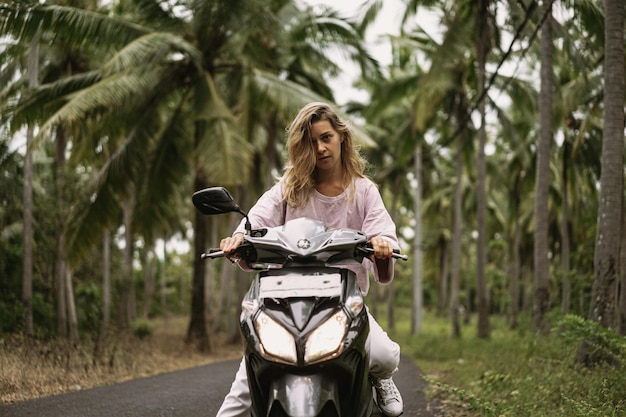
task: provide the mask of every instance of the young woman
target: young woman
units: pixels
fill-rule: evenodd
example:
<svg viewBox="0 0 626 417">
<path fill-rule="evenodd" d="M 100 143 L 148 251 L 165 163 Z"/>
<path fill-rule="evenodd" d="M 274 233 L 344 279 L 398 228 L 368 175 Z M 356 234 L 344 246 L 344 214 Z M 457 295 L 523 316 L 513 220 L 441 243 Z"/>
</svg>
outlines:
<svg viewBox="0 0 626 417">
<path fill-rule="evenodd" d="M 321 221 L 331 228 L 349 228 L 363 231 L 372 245 L 375 253 L 372 259 L 365 259 L 361 265 L 354 268 L 362 293 L 367 294 L 369 287 L 368 270 L 372 272 L 376 281 L 382 284 L 389 284 L 393 280 L 394 272 L 391 256 L 392 250 L 399 247 L 395 225 L 385 207 L 376 185 L 364 175 L 365 161 L 361 158 L 348 125 L 340 119 L 336 112 L 326 103 L 311 103 L 302 108 L 289 127 L 287 142 L 289 162 L 280 181 L 262 196 L 248 214 L 251 223 L 259 228 L 280 226 L 287 220 L 306 217 Z M 392 379 L 399 363 L 400 351 L 398 344 L 392 341 L 369 312 L 370 333 L 366 343 L 370 358 L 370 373 L 376 393 L 376 402 L 385 415 L 392 417 L 399 416 L 403 410 L 402 398 Z M 248 416 L 251 403 L 244 360 L 242 360 L 234 381 L 216 417 Z M 227 253 L 237 248 L 243 241 L 244 222 L 242 222 L 233 235 L 222 240 L 219 247 Z"/>
</svg>

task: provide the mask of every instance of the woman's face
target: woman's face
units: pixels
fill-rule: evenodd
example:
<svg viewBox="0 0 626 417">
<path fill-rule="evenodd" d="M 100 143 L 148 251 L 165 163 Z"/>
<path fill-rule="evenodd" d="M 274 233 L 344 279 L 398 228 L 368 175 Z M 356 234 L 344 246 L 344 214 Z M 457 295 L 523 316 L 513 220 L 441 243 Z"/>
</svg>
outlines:
<svg viewBox="0 0 626 417">
<path fill-rule="evenodd" d="M 316 167 L 318 171 L 326 171 L 331 174 L 334 169 L 341 174 L 341 145 L 343 141 L 340 133 L 336 131 L 328 120 L 320 120 L 311 125 L 310 131 L 313 147 L 316 157 Z"/>
</svg>

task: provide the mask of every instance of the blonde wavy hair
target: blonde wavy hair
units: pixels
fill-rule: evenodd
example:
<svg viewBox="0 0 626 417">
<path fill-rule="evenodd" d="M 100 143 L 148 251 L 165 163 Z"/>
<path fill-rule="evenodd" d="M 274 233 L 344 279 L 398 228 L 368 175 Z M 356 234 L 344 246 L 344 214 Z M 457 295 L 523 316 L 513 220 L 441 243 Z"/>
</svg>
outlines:
<svg viewBox="0 0 626 417">
<path fill-rule="evenodd" d="M 313 145 L 310 132 L 312 124 L 319 121 L 328 121 L 335 130 L 342 136 L 341 153 L 341 160 L 346 182 L 350 182 L 350 191 L 348 198 L 354 197 L 354 187 L 353 178 L 364 177 L 366 162 L 360 155 L 354 140 L 353 134 L 348 124 L 340 118 L 334 109 L 328 104 L 320 102 L 312 102 L 301 109 L 287 129 L 287 140 L 288 162 L 282 177 L 283 187 L 283 196 L 286 203 L 293 207 L 304 207 L 310 195 L 315 188 L 317 175 L 316 164 L 316 151 Z"/>
</svg>

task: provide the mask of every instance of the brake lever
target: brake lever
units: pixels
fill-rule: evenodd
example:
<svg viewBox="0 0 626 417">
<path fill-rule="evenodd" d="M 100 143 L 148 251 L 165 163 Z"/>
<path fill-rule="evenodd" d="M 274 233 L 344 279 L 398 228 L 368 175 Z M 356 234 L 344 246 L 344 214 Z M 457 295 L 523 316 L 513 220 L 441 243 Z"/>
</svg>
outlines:
<svg viewBox="0 0 626 417">
<path fill-rule="evenodd" d="M 408 261 L 408 256 L 401 253 L 399 249 L 393 249 L 392 252 L 392 258 L 404 260 L 402 261 Z M 375 252 L 373 248 L 368 244 L 368 246 L 364 247 L 359 247 L 358 250 L 363 254 L 367 256 L 370 256 L 375 254 Z"/>
</svg>

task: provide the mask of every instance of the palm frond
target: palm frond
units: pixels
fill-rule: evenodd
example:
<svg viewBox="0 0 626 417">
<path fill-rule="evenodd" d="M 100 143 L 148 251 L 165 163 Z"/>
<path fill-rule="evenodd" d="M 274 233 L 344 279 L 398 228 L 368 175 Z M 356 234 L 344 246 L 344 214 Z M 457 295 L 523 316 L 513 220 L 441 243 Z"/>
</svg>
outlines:
<svg viewBox="0 0 626 417">
<path fill-rule="evenodd" d="M 604 44 L 604 33 L 605 15 L 602 2 L 591 0 L 579 0 L 572 3 L 575 13 L 575 19 L 581 22 L 584 29 L 587 33 L 591 34 L 597 38 L 600 44 Z"/>
<path fill-rule="evenodd" d="M 359 19 L 360 23 L 358 29 L 358 31 L 361 37 L 365 37 L 365 34 L 367 30 L 375 21 L 383 7 L 383 0 L 369 0 L 364 2 L 360 9 L 360 15 Z"/>
<path fill-rule="evenodd" d="M 210 179 L 218 180 L 226 184 L 240 184 L 247 177 L 252 149 L 251 144 L 246 141 L 239 123 L 219 94 L 212 78 L 208 73 L 203 77 L 195 88 L 197 116 L 199 122 L 198 127 L 203 126 L 203 131 L 195 133 L 200 135 L 202 139 L 197 148 L 199 164 L 205 169 Z"/>
<path fill-rule="evenodd" d="M 317 43 L 322 50 L 330 49 L 334 47 L 341 53 L 345 54 L 347 58 L 358 64 L 364 77 L 370 79 L 374 79 L 378 78 L 382 75 L 378 61 L 366 50 L 362 37 L 357 27 L 350 22 L 338 17 L 333 11 L 319 16 L 316 16 L 311 29 L 318 33 L 318 37 L 314 35 L 310 38 L 316 39 Z"/>
<path fill-rule="evenodd" d="M 216 0 L 208 2 L 201 0 L 192 0 L 190 3 L 196 19 L 205 22 L 206 25 L 215 24 L 221 24 L 228 28 L 228 20 L 234 19 L 237 11 L 241 14 L 247 14 L 247 12 L 243 13 L 242 8 L 244 4 L 243 0 Z M 251 1 L 250 8 L 253 9 L 258 9 L 260 4 L 258 1 Z"/>
<path fill-rule="evenodd" d="M 23 46 L 7 42 L 0 43 L 0 51 L 3 51 L 0 55 L 0 89 L 3 89 L 14 82 L 15 75 L 19 73 L 23 65 L 25 57 L 27 52 Z"/>
<path fill-rule="evenodd" d="M 425 127 L 429 124 L 430 119 L 435 115 L 441 102 L 450 94 L 451 90 L 458 87 L 453 78 L 455 76 L 446 71 L 441 71 L 435 73 L 431 72 L 420 77 L 420 93 L 416 98 L 414 102 L 415 126 L 420 131 L 425 131 Z"/>
<path fill-rule="evenodd" d="M 170 233 L 175 229 L 179 229 L 181 221 L 176 215 L 177 190 L 182 181 L 192 171 L 191 167 L 193 147 L 189 139 L 192 135 L 191 128 L 192 124 L 185 109 L 188 104 L 182 97 L 178 105 L 166 120 L 163 128 L 154 139 L 155 147 L 150 153 L 149 169 L 141 179 L 138 202 L 133 222 L 134 228 L 149 241 L 151 241 L 164 233 Z"/>
<path fill-rule="evenodd" d="M 144 24 L 149 27 L 157 27 L 160 31 L 173 33 L 182 34 L 184 30 L 184 24 L 181 18 L 187 14 L 188 10 L 181 10 L 182 6 L 176 3 L 166 3 L 156 0 L 134 0 L 132 3 L 135 9 L 133 14 L 141 17 L 140 23 Z M 169 6 L 169 9 L 163 9 Z"/>
<path fill-rule="evenodd" d="M 102 80 L 98 83 L 83 89 L 70 96 L 69 101 L 54 113 L 42 126 L 39 134 L 34 142 L 38 141 L 41 136 L 57 125 L 63 125 L 69 127 L 80 124 L 85 119 L 109 112 L 113 109 L 127 106 L 131 102 L 138 102 L 137 98 L 151 93 L 162 80 L 167 68 L 154 65 L 149 72 L 146 68 L 137 68 L 124 73 L 119 73 Z"/>
<path fill-rule="evenodd" d="M 420 87 L 420 76 L 413 74 L 408 74 L 404 75 L 398 76 L 384 83 L 377 83 L 374 87 L 372 95 L 377 98 L 367 109 L 367 116 L 376 117 L 390 105 L 400 103 L 408 97 L 414 97 L 416 92 Z"/>
<path fill-rule="evenodd" d="M 16 102 L 11 104 L 11 102 L 7 103 L 6 115 L 11 116 L 11 125 L 12 131 L 16 131 L 27 125 L 43 124 L 52 113 L 58 110 L 66 101 L 68 96 L 96 84 L 101 78 L 99 72 L 93 71 L 78 74 L 60 79 L 52 83 L 41 85 L 33 89 L 22 91 L 14 91 L 14 96 L 21 98 Z"/>
<path fill-rule="evenodd" d="M 0 35 L 10 36 L 22 43 L 30 42 L 40 28 L 42 32 L 42 38 L 53 43 L 60 42 L 64 45 L 74 47 L 92 47 L 107 51 L 127 44 L 134 39 L 149 32 L 146 28 L 125 20 L 110 16 L 77 8 L 53 5 L 36 5 L 31 7 L 27 6 L 1 4 L 0 9 Z"/>
<path fill-rule="evenodd" d="M 328 100 L 301 86 L 288 80 L 283 80 L 273 74 L 259 70 L 255 70 L 253 76 L 253 81 L 257 87 L 258 91 L 268 100 L 273 103 L 273 106 L 282 114 L 295 115 L 300 108 L 311 102 L 324 102 Z M 377 147 L 376 143 L 358 124 L 353 123 L 352 128 L 355 135 L 355 138 L 360 145 L 366 147 Z M 347 115 L 342 114 L 343 117 L 350 119 Z M 340 112 L 341 108 L 336 110 Z"/>
<path fill-rule="evenodd" d="M 194 46 L 176 35 L 162 32 L 154 32 L 142 36 L 132 41 L 112 57 L 102 68 L 102 75 L 106 76 L 140 67 L 150 67 L 154 65 L 162 65 L 166 62 L 182 62 L 189 59 L 199 73 L 202 67 L 202 55 Z"/>
</svg>

